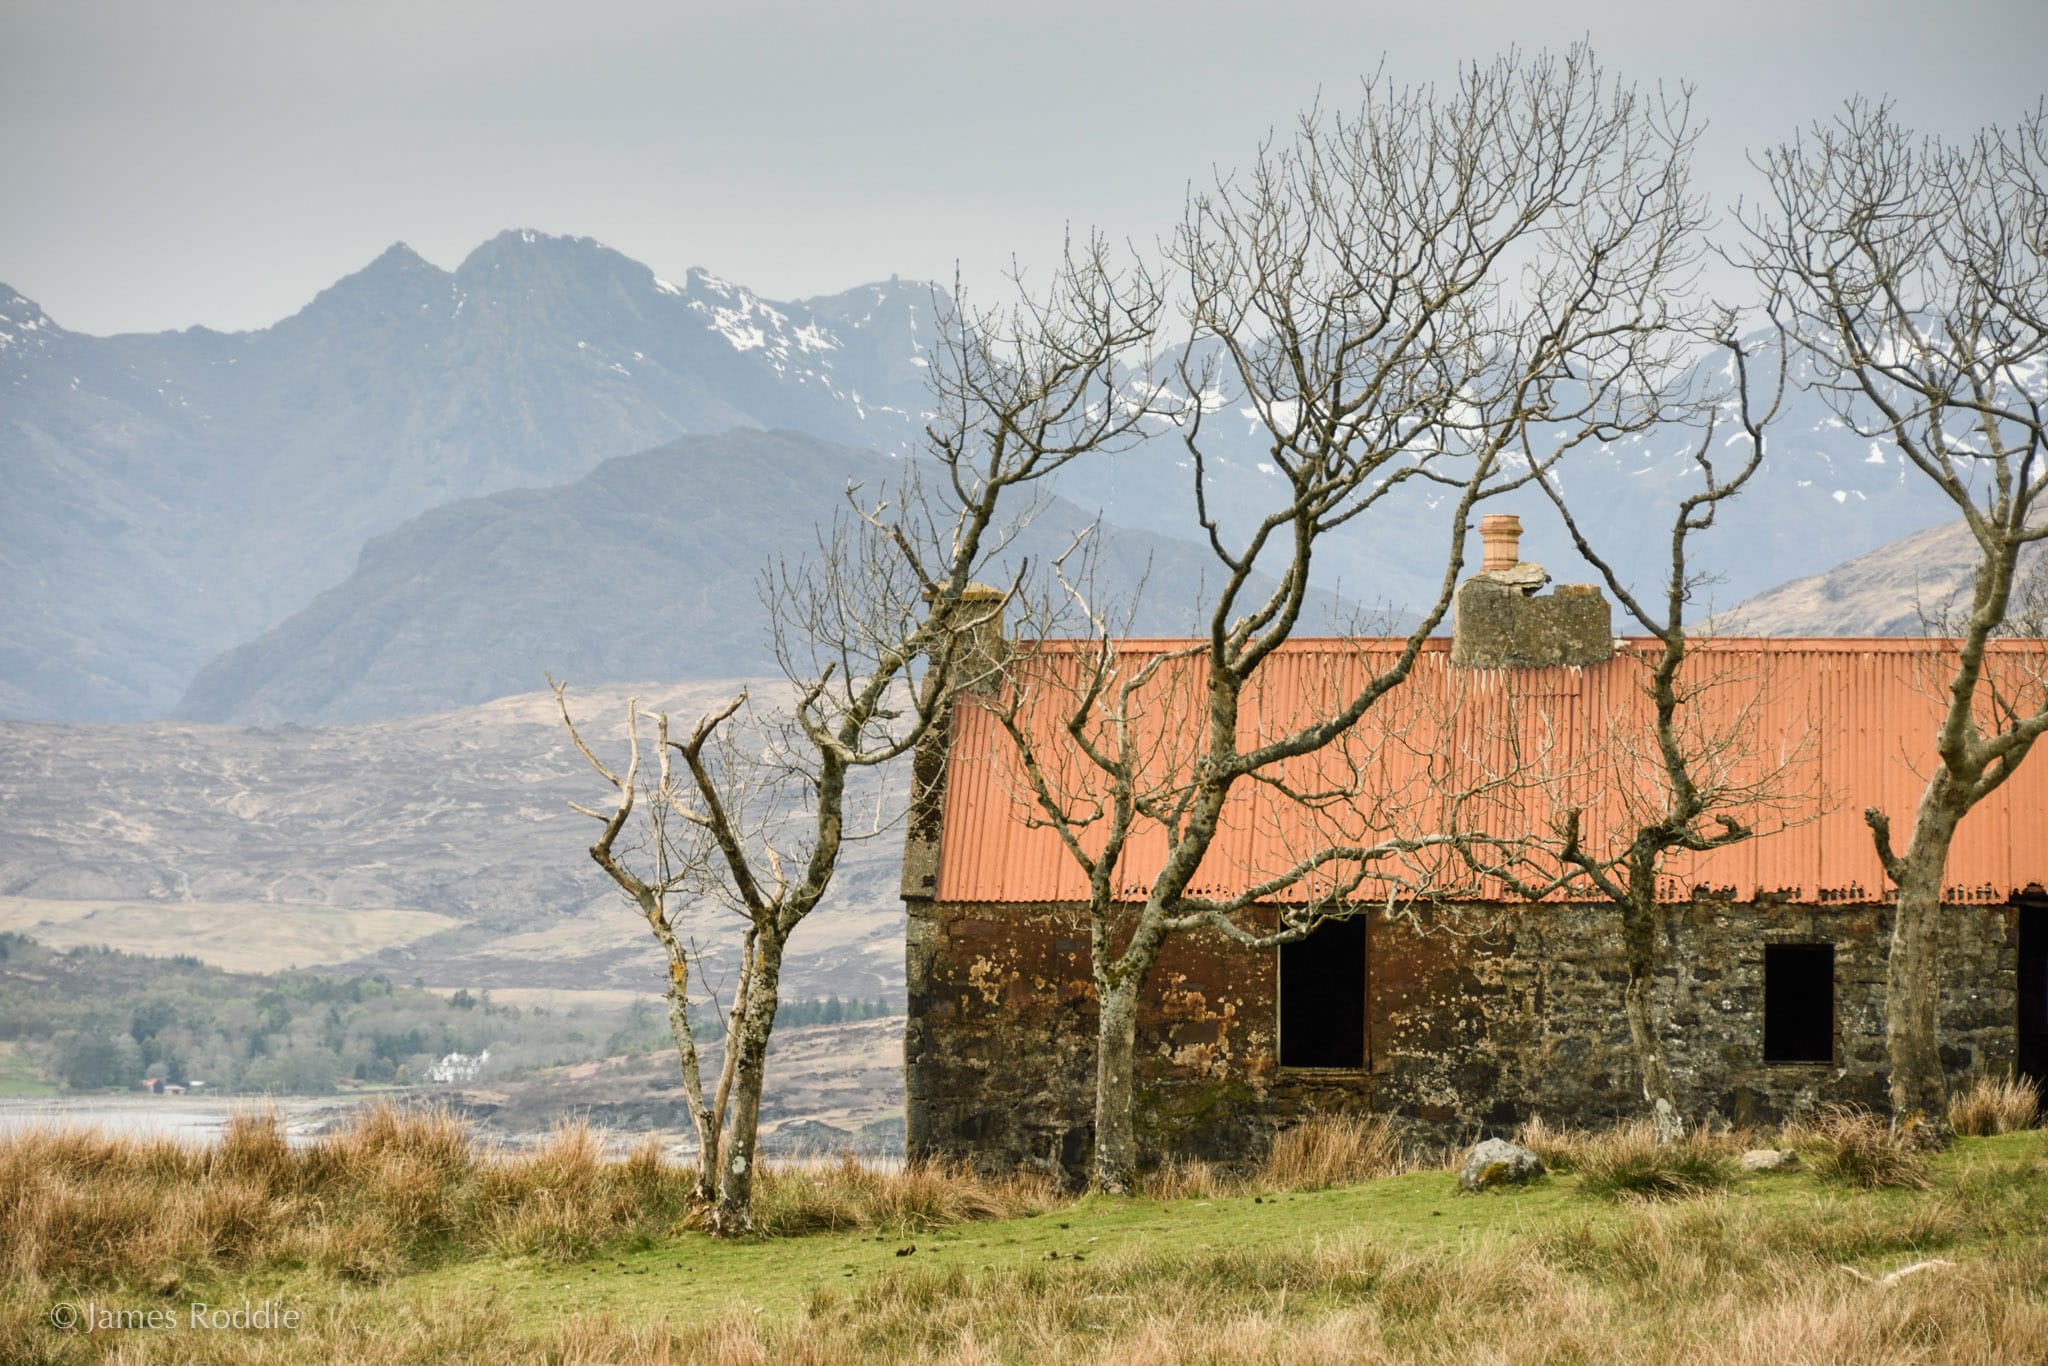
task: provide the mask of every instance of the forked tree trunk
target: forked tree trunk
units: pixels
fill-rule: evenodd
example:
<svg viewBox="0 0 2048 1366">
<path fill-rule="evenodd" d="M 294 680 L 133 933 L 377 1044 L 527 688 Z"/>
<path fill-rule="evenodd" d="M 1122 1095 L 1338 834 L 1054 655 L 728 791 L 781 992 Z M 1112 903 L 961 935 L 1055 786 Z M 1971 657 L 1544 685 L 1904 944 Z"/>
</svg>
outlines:
<svg viewBox="0 0 2048 1366">
<path fill-rule="evenodd" d="M 731 1104 L 720 1162 L 718 1202 L 712 1214 L 712 1231 L 720 1235 L 743 1234 L 752 1229 L 751 1202 L 756 1163 L 758 1113 L 765 1075 L 765 1055 L 778 1004 L 779 974 L 784 944 L 765 932 L 760 936 L 746 987 L 746 1006 L 727 1042 L 735 1057 Z"/>
</svg>

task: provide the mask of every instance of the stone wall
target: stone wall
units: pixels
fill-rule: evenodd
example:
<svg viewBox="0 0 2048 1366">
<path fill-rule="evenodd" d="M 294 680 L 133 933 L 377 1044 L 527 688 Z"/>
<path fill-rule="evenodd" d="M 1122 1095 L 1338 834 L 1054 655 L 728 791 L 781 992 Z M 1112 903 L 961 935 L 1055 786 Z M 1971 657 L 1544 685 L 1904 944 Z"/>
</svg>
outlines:
<svg viewBox="0 0 2048 1366">
<path fill-rule="evenodd" d="M 1460 585 L 1455 599 L 1452 662 L 1462 667 L 1489 668 L 1564 665 L 1583 666 L 1606 660 L 1614 654 L 1610 605 L 1594 586 L 1562 585 L 1549 594 L 1533 595 L 1498 574 L 1482 573 Z M 1540 566 L 1517 566 L 1541 575 Z"/>
<path fill-rule="evenodd" d="M 1536 1111 L 1555 1124 L 1596 1125 L 1641 1112 L 1636 1070 L 1620 1005 L 1624 976 L 1611 907 L 1563 905 L 1534 908 L 1460 907 L 1427 924 L 1372 918 L 1367 934 L 1367 1067 L 1357 1071 L 1288 1070 L 1277 1065 L 1277 954 L 1247 951 L 1211 933 L 1173 940 L 1151 978 L 1140 1033 L 1139 1130 L 1148 1161 L 1169 1154 L 1228 1160 L 1256 1157 L 1275 1131 L 1311 1111 L 1373 1110 L 1401 1116 L 1422 1135 L 1447 1142 L 1510 1129 Z M 911 1154 L 961 1154 L 988 1172 L 1024 1167 L 1082 1173 L 1091 1143 L 1094 1004 L 1084 915 L 1074 906 L 951 905 L 909 897 L 906 1143 Z M 1823 1102 L 1885 1103 L 1883 992 L 1888 907 L 1703 900 L 1666 908 L 1659 1004 L 1681 1107 L 1690 1121 L 1770 1122 Z M 2009 907 L 1951 907 L 1942 1021 L 1944 1055 L 1953 1081 L 2009 1067 L 2014 1050 L 2016 933 Z M 1763 1059 L 1764 948 L 1773 942 L 1835 945 L 1834 1061 L 1767 1064 Z"/>
</svg>

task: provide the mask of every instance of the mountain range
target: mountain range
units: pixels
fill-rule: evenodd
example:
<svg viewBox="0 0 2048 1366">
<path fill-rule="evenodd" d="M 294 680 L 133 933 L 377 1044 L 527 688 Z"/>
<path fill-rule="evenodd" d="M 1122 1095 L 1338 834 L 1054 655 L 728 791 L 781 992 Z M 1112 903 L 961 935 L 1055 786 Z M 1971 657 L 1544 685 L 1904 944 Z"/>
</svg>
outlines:
<svg viewBox="0 0 2048 1366">
<path fill-rule="evenodd" d="M 369 540 L 444 502 L 576 479 L 604 459 L 654 447 L 682 433 L 779 426 L 900 454 L 920 425 L 922 337 L 931 334 L 929 289 L 891 282 L 801 304 L 775 304 L 699 270 L 675 284 L 590 240 L 505 232 L 447 273 L 398 244 L 272 328 L 228 335 L 205 330 L 95 338 L 65 331 L 19 293 L 0 285 L 0 482 L 0 575 L 11 587 L 0 608 L 0 716 L 127 720 L 167 714 L 208 659 L 267 630 L 349 575 Z"/>
<path fill-rule="evenodd" d="M 0 488 L 0 718 L 127 721 L 174 714 L 333 720 L 527 690 L 550 660 L 592 683 L 655 675 L 706 677 L 754 671 L 761 637 L 736 586 L 780 551 L 810 543 L 818 503 L 796 500 L 770 460 L 714 472 L 667 443 L 741 428 L 802 434 L 835 448 L 833 486 L 918 451 L 941 293 L 896 279 L 821 298 L 777 303 L 699 269 L 673 282 L 589 239 L 510 231 L 446 272 L 399 244 L 269 329 L 93 337 L 67 331 L 22 294 L 0 285 Z M 1702 544 L 1698 567 L 1721 576 L 1713 604 L 1731 603 L 1942 520 L 1896 460 L 1795 388 L 1774 426 L 1766 471 Z M 1561 477 L 1588 530 L 1635 579 L 1656 582 L 1669 505 L 1690 473 L 1685 433 L 1668 433 L 1576 453 Z M 1195 537 L 1187 455 L 1169 428 L 1115 459 L 1078 462 L 1059 486 L 1059 527 L 1098 515 L 1134 548 L 1120 555 L 1126 572 Z M 1371 606 L 1415 604 L 1432 594 L 1444 561 L 1442 518 L 1420 497 L 1344 528 L 1318 548 L 1317 583 L 1336 598 Z M 577 594 L 537 570 L 521 573 L 510 546 L 547 547 L 560 564 L 611 543 L 626 522 L 642 533 L 620 601 L 697 594 L 708 616 L 682 605 L 647 612 L 600 642 L 594 621 L 552 643 Z M 1277 483 L 1259 424 L 1227 404 L 1209 420 L 1211 504 L 1233 526 L 1272 502 Z M 1540 497 L 1492 507 L 1524 516 L 1526 553 L 1563 578 L 1586 577 Z M 663 504 L 674 516 L 606 519 L 604 501 Z M 648 463 L 592 476 L 604 461 L 641 453 Z M 699 584 L 690 566 L 737 571 Z"/>
</svg>

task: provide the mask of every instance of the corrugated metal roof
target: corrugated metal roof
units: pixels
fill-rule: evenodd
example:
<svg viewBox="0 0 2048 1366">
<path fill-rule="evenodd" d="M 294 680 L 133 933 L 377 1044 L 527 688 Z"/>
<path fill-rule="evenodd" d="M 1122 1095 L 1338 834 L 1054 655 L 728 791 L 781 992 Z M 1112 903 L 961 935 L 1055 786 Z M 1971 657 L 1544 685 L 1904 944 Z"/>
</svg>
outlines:
<svg viewBox="0 0 2048 1366">
<path fill-rule="evenodd" d="M 1427 642 L 1410 677 L 1327 751 L 1286 766 L 1287 787 L 1336 795 L 1312 804 L 1288 798 L 1269 784 L 1239 782 L 1191 891 L 1227 895 L 1272 875 L 1328 842 L 1475 829 L 1506 842 L 1552 831 L 1559 813 L 1578 807 L 1588 848 L 1613 854 L 1664 801 L 1646 690 L 1655 641 L 1622 641 L 1614 659 L 1586 667 L 1476 670 L 1451 666 L 1446 640 Z M 1662 898 L 1681 901 L 1702 885 L 1745 899 L 1775 891 L 1801 902 L 1874 901 L 1890 894 L 1861 813 L 1873 805 L 1887 812 L 1902 846 L 1931 769 L 1953 643 L 1919 639 L 1722 639 L 1696 644 L 1680 684 L 1692 698 L 1680 720 L 1699 780 L 1729 794 L 1721 809 L 1760 834 L 1708 854 L 1667 854 Z M 1084 899 L 1086 884 L 1074 859 L 1038 817 L 1011 741 L 985 706 L 964 706 L 954 727 L 937 895 L 947 901 L 1036 902 Z M 2035 758 L 1963 821 L 1946 870 L 1953 900 L 2001 900 L 2032 883 L 2048 886 L 2048 755 Z M 1309 722 L 1398 654 L 1398 639 L 1292 641 L 1263 666 L 1241 710 L 1241 746 Z M 1057 687 L 1081 676 L 1081 652 L 1053 643 L 1020 654 L 1014 676 L 1039 680 L 1024 718 L 1071 810 L 1085 810 L 1107 791 L 1064 734 Z M 1155 780 L 1181 771 L 1202 728 L 1199 661 L 1166 660 L 1140 698 L 1130 731 Z M 1148 821 L 1131 838 L 1115 878 L 1119 895 L 1140 899 L 1164 863 L 1164 827 Z M 2012 685 L 2048 674 L 2048 646 L 2029 640 L 1995 645 L 1990 671 Z M 1444 859 L 1404 865 L 1473 900 L 1505 898 L 1504 884 Z M 1120 677 L 1190 641 L 1120 641 Z M 1099 823 L 1081 837 L 1090 849 L 1101 848 Z"/>
</svg>

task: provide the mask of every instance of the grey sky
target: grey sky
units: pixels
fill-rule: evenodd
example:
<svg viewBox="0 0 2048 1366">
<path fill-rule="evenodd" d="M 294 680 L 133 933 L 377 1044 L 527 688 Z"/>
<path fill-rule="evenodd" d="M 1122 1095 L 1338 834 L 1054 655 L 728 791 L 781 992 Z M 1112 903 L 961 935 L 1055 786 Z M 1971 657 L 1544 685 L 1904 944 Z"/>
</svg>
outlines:
<svg viewBox="0 0 2048 1366">
<path fill-rule="evenodd" d="M 1189 180 L 1246 160 L 1262 135 L 1316 98 L 1345 105 L 1382 53 L 1397 80 L 1441 80 L 1461 61 L 1589 37 L 1611 72 L 1642 83 L 1693 81 L 1712 127 L 1701 158 L 1706 188 L 1727 199 L 1748 185 L 1743 148 L 1778 141 L 1857 91 L 1894 96 L 1907 122 L 1952 135 L 2017 117 L 2048 89 L 2048 4 L 2040 0 L 1735 0 L 1731 3 L 1306 3 L 1260 18 L 1243 1 L 1100 4 L 886 0 L 870 4 L 528 3 L 518 0 L 184 3 L 0 2 L 0 276 L 78 331 L 264 326 L 400 238 L 445 267 L 506 226 L 590 234 L 672 276 L 699 264 L 778 299 L 832 291 L 893 273 L 993 283 L 1013 254 L 1029 265 L 1055 251 L 1066 223 L 1150 239 L 1173 223 Z"/>
</svg>

